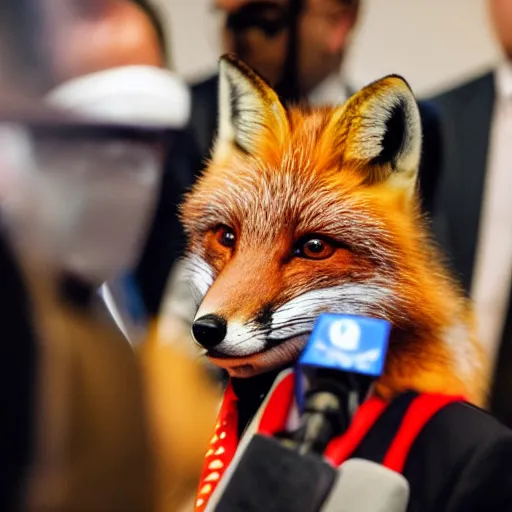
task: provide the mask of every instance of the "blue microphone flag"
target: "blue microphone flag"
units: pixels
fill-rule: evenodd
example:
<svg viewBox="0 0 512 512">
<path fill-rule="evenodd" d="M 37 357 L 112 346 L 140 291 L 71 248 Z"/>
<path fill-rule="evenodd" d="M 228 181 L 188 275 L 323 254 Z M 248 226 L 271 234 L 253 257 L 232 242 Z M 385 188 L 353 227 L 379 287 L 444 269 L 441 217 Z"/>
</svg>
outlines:
<svg viewBox="0 0 512 512">
<path fill-rule="evenodd" d="M 385 320 L 359 316 L 325 313 L 318 317 L 309 340 L 299 359 L 298 365 L 301 370 L 307 367 L 319 367 L 377 377 L 383 373 L 391 328 L 391 324 Z"/>
</svg>

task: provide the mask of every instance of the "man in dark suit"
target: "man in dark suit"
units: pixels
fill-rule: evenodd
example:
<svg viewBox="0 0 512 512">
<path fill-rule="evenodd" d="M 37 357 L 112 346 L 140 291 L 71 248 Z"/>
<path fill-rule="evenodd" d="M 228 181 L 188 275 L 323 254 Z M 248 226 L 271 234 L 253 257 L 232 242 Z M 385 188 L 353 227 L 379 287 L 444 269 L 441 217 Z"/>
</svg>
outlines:
<svg viewBox="0 0 512 512">
<path fill-rule="evenodd" d="M 345 51 L 357 20 L 360 0 L 274 0 L 266 1 L 244 0 L 217 0 L 214 5 L 223 19 L 221 36 L 224 52 L 236 54 L 269 82 L 285 100 L 294 101 L 307 98 L 311 104 L 315 105 L 344 102 L 350 94 L 348 84 L 340 72 Z M 208 155 L 217 123 L 217 74 L 192 86 L 193 101 L 192 124 L 202 155 Z"/>
<path fill-rule="evenodd" d="M 512 182 L 512 5 L 508 0 L 489 0 L 489 6 L 497 37 L 506 57 L 494 70 L 433 99 L 440 113 L 443 142 L 443 166 L 435 206 L 433 225 L 435 233 L 453 268 L 461 280 L 466 291 L 474 300 L 480 336 L 492 362 L 496 361 L 496 372 L 491 407 L 495 414 L 509 425 L 512 425 L 512 367 L 512 342 L 510 308 L 512 265 L 512 212 L 509 194 Z"/>
</svg>

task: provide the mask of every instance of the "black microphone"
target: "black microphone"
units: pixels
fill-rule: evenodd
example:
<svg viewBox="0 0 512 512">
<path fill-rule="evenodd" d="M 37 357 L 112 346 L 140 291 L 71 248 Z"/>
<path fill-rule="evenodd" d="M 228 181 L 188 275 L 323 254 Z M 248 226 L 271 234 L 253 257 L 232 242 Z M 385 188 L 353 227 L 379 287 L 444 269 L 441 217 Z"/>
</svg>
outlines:
<svg viewBox="0 0 512 512">
<path fill-rule="evenodd" d="M 269 436 L 255 435 L 250 441 L 217 503 L 214 494 L 206 511 L 225 512 L 301 512 L 318 511 L 326 500 L 337 476 L 336 469 L 316 455 L 312 454 L 301 455 L 285 446 L 278 440 Z"/>
<path fill-rule="evenodd" d="M 358 379 L 354 375 L 350 374 L 340 376 L 338 372 L 326 368 L 307 377 L 308 389 L 305 393 L 300 425 L 295 431 L 278 433 L 276 437 L 281 438 L 286 445 L 297 450 L 300 454 L 315 453 L 322 454 L 331 440 L 342 434 L 347 430 L 354 412 L 361 400 L 370 387 L 371 380 L 362 376 Z"/>
<path fill-rule="evenodd" d="M 227 512 L 237 511 L 252 512 L 319 512 L 328 499 L 339 477 L 338 471 L 322 457 L 323 451 L 329 442 L 348 428 L 353 411 L 358 405 L 362 392 L 366 393 L 373 379 L 382 373 L 390 328 L 386 321 L 342 315 L 325 314 L 319 317 L 312 334 L 295 370 L 296 398 L 302 413 L 298 429 L 288 432 L 282 432 L 273 437 L 257 434 L 248 443 L 241 447 L 211 498 L 206 511 Z"/>
<path fill-rule="evenodd" d="M 297 383 L 297 398 L 302 410 L 301 423 L 298 429 L 290 433 L 284 433 L 283 437 L 302 454 L 313 452 L 322 454 L 330 441 L 347 430 L 353 415 L 367 395 L 372 384 L 383 372 L 390 330 L 390 325 L 387 321 L 346 315 L 324 314 L 319 317 L 307 345 L 298 362 Z"/>
</svg>

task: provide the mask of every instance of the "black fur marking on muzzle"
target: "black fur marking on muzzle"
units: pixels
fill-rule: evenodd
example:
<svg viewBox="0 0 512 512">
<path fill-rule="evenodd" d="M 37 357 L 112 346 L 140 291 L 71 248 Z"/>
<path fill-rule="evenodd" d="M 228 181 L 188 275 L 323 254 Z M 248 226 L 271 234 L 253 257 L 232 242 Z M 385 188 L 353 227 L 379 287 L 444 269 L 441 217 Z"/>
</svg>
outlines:
<svg viewBox="0 0 512 512">
<path fill-rule="evenodd" d="M 274 309 L 274 305 L 272 304 L 266 304 L 261 310 L 258 314 L 255 319 L 255 322 L 265 327 L 269 327 L 271 323 Z"/>
</svg>

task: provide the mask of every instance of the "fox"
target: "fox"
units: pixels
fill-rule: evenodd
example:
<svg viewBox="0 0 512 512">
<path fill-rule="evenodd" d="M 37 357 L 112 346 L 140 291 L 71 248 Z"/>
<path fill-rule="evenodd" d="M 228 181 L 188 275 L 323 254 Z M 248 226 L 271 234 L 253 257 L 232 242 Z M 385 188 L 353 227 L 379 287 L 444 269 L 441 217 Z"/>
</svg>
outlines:
<svg viewBox="0 0 512 512">
<path fill-rule="evenodd" d="M 191 334 L 210 362 L 227 371 L 232 378 L 249 378 L 291 365 L 298 359 L 319 314 L 326 312 L 368 316 L 386 320 L 392 324 L 385 370 L 372 389 L 374 394 L 388 400 L 405 391 L 461 394 L 478 406 L 486 404 L 488 364 L 475 334 L 475 321 L 470 302 L 451 273 L 430 232 L 417 184 L 422 145 L 422 128 L 417 102 L 408 81 L 398 75 L 388 75 L 367 85 L 341 105 L 315 108 L 304 105 L 284 105 L 272 87 L 256 72 L 233 55 L 223 55 L 219 62 L 219 117 L 217 135 L 203 173 L 185 197 L 179 211 L 188 242 L 184 260 L 187 278 L 197 307 Z"/>
</svg>

